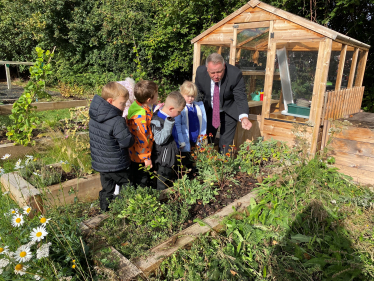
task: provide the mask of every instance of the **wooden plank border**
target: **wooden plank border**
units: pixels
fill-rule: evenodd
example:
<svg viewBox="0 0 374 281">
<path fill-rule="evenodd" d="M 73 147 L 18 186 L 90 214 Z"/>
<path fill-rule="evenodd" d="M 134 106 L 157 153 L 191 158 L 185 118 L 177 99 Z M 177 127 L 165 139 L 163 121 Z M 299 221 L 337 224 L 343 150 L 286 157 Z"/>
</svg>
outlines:
<svg viewBox="0 0 374 281">
<path fill-rule="evenodd" d="M 36 111 L 41 111 L 54 110 L 61 109 L 72 108 L 80 106 L 86 106 L 90 105 L 88 100 L 71 100 L 69 101 L 48 102 L 37 102 L 30 104 L 33 106 L 37 106 Z M 7 105 L 0 105 L 0 115 L 4 115 L 11 114 L 11 112 L 13 107 L 12 103 Z"/>
<path fill-rule="evenodd" d="M 256 199 L 256 192 L 252 191 L 246 195 L 236 200 L 222 209 L 222 210 L 202 220 L 207 225 L 201 226 L 198 222 L 171 237 L 165 241 L 151 249 L 152 255 L 148 257 L 136 260 L 134 263 L 130 264 L 126 262 L 124 267 L 120 268 L 120 272 L 125 272 L 125 269 L 139 269 L 142 271 L 135 276 L 131 275 L 130 277 L 121 274 L 122 281 L 126 281 L 141 275 L 148 276 L 158 268 L 162 261 L 173 254 L 180 249 L 184 248 L 189 245 L 200 236 L 212 230 L 219 231 L 222 227 L 221 223 L 224 218 L 232 214 L 236 211 L 244 211 L 250 204 L 251 200 Z M 100 215 L 99 219 L 93 218 L 81 224 L 79 228 L 83 231 L 88 231 L 94 228 L 108 217 L 104 215 Z M 124 256 L 117 252 L 122 260 L 122 258 L 128 261 Z"/>
</svg>

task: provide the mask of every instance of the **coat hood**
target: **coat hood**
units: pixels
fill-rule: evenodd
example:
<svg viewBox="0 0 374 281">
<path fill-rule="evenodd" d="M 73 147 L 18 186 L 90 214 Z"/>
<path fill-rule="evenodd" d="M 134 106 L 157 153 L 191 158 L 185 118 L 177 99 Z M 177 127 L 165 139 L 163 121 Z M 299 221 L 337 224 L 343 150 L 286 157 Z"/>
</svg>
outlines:
<svg viewBox="0 0 374 281">
<path fill-rule="evenodd" d="M 102 123 L 117 116 L 122 116 L 122 111 L 116 107 L 107 102 L 107 101 L 98 95 L 95 95 L 92 101 L 90 106 L 89 113 L 90 118 L 94 120 L 99 123 Z"/>
</svg>

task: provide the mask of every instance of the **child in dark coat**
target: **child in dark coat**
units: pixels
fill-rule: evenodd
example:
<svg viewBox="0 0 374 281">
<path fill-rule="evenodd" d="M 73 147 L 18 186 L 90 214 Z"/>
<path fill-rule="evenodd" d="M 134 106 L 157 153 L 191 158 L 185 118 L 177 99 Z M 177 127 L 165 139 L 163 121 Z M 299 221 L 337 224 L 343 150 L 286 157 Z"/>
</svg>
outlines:
<svg viewBox="0 0 374 281">
<path fill-rule="evenodd" d="M 102 188 L 99 195 L 100 203 L 100 207 L 103 211 L 107 211 L 110 202 L 114 197 L 114 192 L 116 184 L 121 186 L 129 184 L 130 173 L 129 169 L 131 161 L 129 157 L 128 148 L 133 145 L 134 140 L 126 124 L 126 120 L 122 116 L 129 95 L 126 88 L 115 82 L 110 82 L 102 88 L 102 96 L 95 95 L 90 106 L 89 113 L 90 118 L 89 125 L 89 129 L 90 145 L 92 161 L 92 168 L 100 173 L 100 177 Z"/>
</svg>

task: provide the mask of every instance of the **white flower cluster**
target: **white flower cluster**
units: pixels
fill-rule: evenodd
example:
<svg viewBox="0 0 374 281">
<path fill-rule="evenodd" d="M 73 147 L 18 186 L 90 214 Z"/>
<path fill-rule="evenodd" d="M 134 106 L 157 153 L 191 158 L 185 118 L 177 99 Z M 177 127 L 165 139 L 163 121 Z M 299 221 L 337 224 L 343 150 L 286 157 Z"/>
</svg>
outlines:
<svg viewBox="0 0 374 281">
<path fill-rule="evenodd" d="M 11 155 L 12 154 L 6 154 L 0 159 L 4 160 L 8 159 Z"/>
<path fill-rule="evenodd" d="M 30 155 L 26 155 L 27 160 L 26 158 L 25 163 L 26 167 L 28 165 L 30 161 L 32 161 L 34 157 Z"/>
<path fill-rule="evenodd" d="M 22 161 L 20 158 L 16 163 L 15 167 L 13 168 L 16 170 L 24 168 L 24 166 L 21 166 Z"/>
<path fill-rule="evenodd" d="M 37 255 L 37 259 L 41 259 L 49 256 L 49 247 L 50 247 L 52 243 L 51 242 L 47 242 L 49 243 L 44 244 L 38 249 L 36 253 Z"/>
<path fill-rule="evenodd" d="M 26 264 L 32 259 L 34 255 L 30 248 L 39 243 L 38 249 L 36 249 L 36 259 L 40 259 L 45 258 L 49 256 L 49 249 L 52 244 L 51 242 L 45 243 L 41 245 L 40 244 L 45 237 L 46 237 L 48 233 L 45 228 L 50 219 L 45 218 L 44 216 L 40 216 L 40 220 L 39 221 L 41 225 L 35 228 L 33 228 L 30 234 L 30 242 L 17 248 L 14 252 L 10 251 L 8 246 L 3 245 L 0 241 L 0 276 L 4 271 L 9 264 L 13 264 L 14 274 L 19 275 L 23 275 L 27 273 L 27 269 L 31 266 Z M 18 209 L 11 209 L 5 216 L 11 216 L 11 222 L 14 227 L 19 227 L 23 225 L 25 221 L 25 219 Z M 30 206 L 23 206 L 23 215 L 29 215 L 32 209 Z M 34 280 L 41 280 L 43 276 L 38 271 L 34 276 Z"/>
</svg>

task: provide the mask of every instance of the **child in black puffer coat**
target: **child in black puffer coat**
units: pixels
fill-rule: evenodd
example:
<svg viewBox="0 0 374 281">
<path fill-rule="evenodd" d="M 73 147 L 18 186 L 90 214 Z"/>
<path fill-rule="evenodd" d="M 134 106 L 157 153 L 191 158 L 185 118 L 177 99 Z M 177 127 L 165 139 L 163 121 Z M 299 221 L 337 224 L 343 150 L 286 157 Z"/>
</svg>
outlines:
<svg viewBox="0 0 374 281">
<path fill-rule="evenodd" d="M 118 83 L 114 82 L 110 82 L 102 88 L 102 96 L 95 95 L 90 106 L 89 113 L 90 118 L 89 125 L 90 146 L 92 161 L 92 168 L 100 173 L 102 188 L 99 195 L 100 201 L 100 207 L 103 211 L 107 211 L 110 201 L 113 200 L 113 194 L 117 183 L 120 186 L 130 184 L 130 174 L 129 167 L 131 162 L 129 157 L 128 148 L 132 146 L 135 141 L 126 124 L 126 120 L 122 117 L 123 111 L 129 96 L 127 89 Z"/>
</svg>

